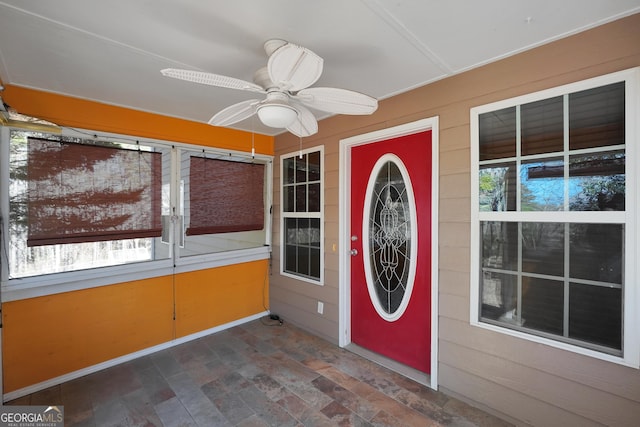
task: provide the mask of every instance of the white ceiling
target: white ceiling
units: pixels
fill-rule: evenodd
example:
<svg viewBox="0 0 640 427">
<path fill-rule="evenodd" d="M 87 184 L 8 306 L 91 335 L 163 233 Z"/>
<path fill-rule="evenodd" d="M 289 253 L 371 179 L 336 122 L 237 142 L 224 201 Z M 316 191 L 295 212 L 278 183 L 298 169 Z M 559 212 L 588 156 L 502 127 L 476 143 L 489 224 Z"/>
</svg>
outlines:
<svg viewBox="0 0 640 427">
<path fill-rule="evenodd" d="M 231 104 L 255 97 L 251 92 L 205 86 L 163 77 L 159 70 L 170 67 L 206 71 L 251 81 L 256 70 L 265 65 L 267 59 L 262 46 L 267 39 L 280 38 L 308 48 L 324 58 L 324 74 L 314 86 L 332 86 L 363 92 L 379 100 L 640 11 L 640 0 L 269 0 L 0 0 L 0 79 L 6 83 L 202 122 Z M 258 120 L 247 119 L 233 127 L 273 135 L 282 131 L 261 126 Z M 316 111 L 318 119 L 326 117 Z"/>
</svg>

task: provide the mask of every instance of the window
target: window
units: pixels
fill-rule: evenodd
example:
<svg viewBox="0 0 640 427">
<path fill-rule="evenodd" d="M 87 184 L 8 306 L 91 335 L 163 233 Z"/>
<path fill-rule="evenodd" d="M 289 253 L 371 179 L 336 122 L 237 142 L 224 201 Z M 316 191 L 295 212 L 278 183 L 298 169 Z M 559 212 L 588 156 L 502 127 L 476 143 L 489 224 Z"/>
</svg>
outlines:
<svg viewBox="0 0 640 427">
<path fill-rule="evenodd" d="M 190 172 L 190 185 L 191 195 L 190 199 L 192 211 L 187 235 L 195 235 L 260 230 L 264 229 L 264 197 L 263 193 L 265 168 L 263 164 L 248 163 L 235 161 L 212 159 L 205 157 L 191 157 Z"/>
<path fill-rule="evenodd" d="M 637 99 L 637 69 L 472 109 L 472 285 L 471 323 L 577 351 L 638 364 L 638 346 L 632 314 L 638 307 L 634 248 L 636 240 L 635 192 L 637 192 L 635 147 L 638 143 L 632 99 Z"/>
<path fill-rule="evenodd" d="M 271 157 L 193 147 L 185 144 L 112 135 L 97 135 L 65 129 L 62 136 L 1 126 L 0 173 L 6 186 L 0 188 L 0 204 L 3 216 L 0 247 L 3 297 L 9 300 L 55 293 L 57 289 L 72 290 L 264 258 L 268 256 L 271 229 L 270 225 Z"/>
<path fill-rule="evenodd" d="M 323 283 L 323 204 L 323 190 L 322 186 L 323 168 L 322 160 L 323 148 L 316 148 L 298 153 L 282 156 L 281 161 L 281 177 L 282 181 L 281 202 L 282 215 L 281 270 L 284 275 L 288 274 L 317 283 Z"/>
<path fill-rule="evenodd" d="M 261 159 L 239 155 L 230 155 L 226 153 L 209 153 L 184 148 L 180 152 L 180 183 L 181 191 L 180 200 L 182 225 L 179 238 L 180 243 L 179 254 L 184 258 L 230 251 L 265 247 L 270 241 L 270 219 L 268 213 L 270 207 L 269 190 L 270 164 Z"/>
<path fill-rule="evenodd" d="M 148 146 L 109 141 L 97 142 L 76 137 L 67 137 L 17 130 L 11 130 L 9 146 L 9 190 L 8 259 L 8 278 L 13 279 L 166 258 L 169 253 L 154 245 L 155 238 L 161 234 L 161 207 L 163 175 L 163 158 L 170 155 L 169 150 L 154 149 Z"/>
</svg>

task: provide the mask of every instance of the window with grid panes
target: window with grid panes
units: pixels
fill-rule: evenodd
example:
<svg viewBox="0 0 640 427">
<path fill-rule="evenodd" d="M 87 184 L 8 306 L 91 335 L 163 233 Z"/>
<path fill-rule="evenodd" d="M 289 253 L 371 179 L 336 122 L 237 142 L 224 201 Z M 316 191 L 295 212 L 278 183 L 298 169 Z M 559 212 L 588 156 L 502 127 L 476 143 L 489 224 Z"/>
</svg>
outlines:
<svg viewBox="0 0 640 427">
<path fill-rule="evenodd" d="M 637 361 L 638 347 L 630 315 L 637 306 L 634 253 L 635 231 L 635 147 L 638 143 L 629 99 L 636 96 L 637 70 L 631 70 L 510 100 L 472 109 L 473 221 L 472 287 L 475 291 L 472 303 L 472 323 L 492 326 L 545 341 Z"/>
<path fill-rule="evenodd" d="M 323 213 L 322 162 L 323 152 L 322 147 L 316 147 L 298 153 L 282 156 L 281 161 L 281 170 L 282 184 L 281 201 L 282 217 L 281 270 L 284 275 L 288 274 L 316 283 L 322 283 L 323 269 Z"/>
</svg>

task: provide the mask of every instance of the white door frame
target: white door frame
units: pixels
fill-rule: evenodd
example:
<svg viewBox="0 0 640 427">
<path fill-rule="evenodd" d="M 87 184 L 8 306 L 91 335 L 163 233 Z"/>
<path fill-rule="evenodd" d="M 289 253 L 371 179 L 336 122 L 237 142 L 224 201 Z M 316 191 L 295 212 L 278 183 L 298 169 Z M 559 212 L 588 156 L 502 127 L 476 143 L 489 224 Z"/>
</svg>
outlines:
<svg viewBox="0 0 640 427">
<path fill-rule="evenodd" d="M 438 191 L 439 137 L 439 116 L 435 116 L 381 130 L 355 136 L 340 140 L 339 163 L 339 311 L 339 344 L 341 348 L 351 344 L 351 320 L 350 263 L 351 209 L 350 205 L 351 199 L 351 173 L 350 169 L 351 159 L 351 151 L 353 147 L 430 130 L 432 131 L 432 164 L 431 237 L 431 370 L 429 387 L 436 390 L 438 386 L 438 275 L 438 203 L 439 195 Z"/>
</svg>

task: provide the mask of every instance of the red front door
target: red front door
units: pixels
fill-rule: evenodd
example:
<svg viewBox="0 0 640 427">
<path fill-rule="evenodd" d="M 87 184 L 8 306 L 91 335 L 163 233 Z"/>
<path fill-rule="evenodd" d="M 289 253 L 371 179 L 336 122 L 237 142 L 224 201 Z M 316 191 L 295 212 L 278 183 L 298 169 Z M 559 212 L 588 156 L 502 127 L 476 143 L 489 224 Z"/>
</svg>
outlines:
<svg viewBox="0 0 640 427">
<path fill-rule="evenodd" d="M 431 130 L 353 147 L 351 153 L 351 339 L 354 344 L 426 373 L 430 372 L 431 352 Z"/>
</svg>

